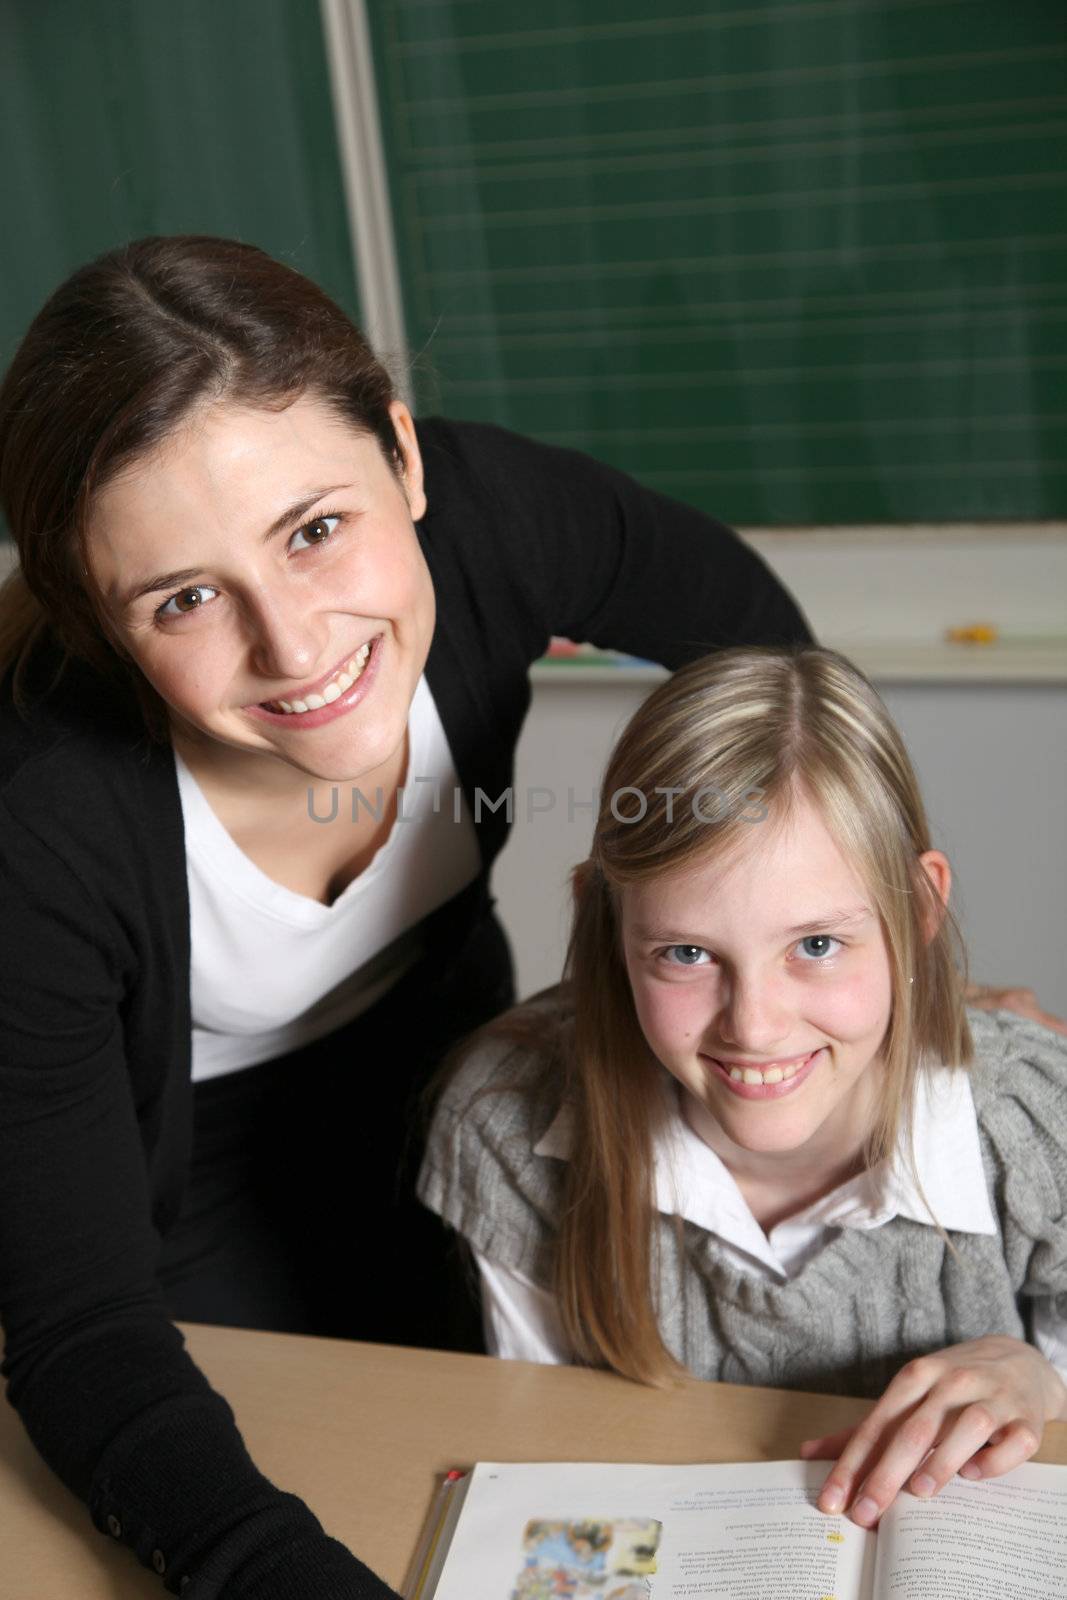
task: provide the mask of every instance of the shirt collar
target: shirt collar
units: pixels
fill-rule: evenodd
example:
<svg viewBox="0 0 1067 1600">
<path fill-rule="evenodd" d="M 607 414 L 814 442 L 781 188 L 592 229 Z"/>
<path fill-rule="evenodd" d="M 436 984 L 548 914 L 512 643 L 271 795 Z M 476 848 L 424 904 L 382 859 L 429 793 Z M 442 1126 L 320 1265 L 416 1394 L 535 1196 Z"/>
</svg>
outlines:
<svg viewBox="0 0 1067 1600">
<path fill-rule="evenodd" d="M 780 1226 L 817 1224 L 871 1229 L 900 1216 L 933 1227 L 932 1215 L 946 1230 L 993 1235 L 998 1231 L 988 1194 L 981 1155 L 977 1121 L 968 1073 L 939 1064 L 918 1074 L 913 1123 L 915 1169 L 931 1210 L 924 1205 L 907 1161 L 905 1136 L 901 1129 L 893 1158 L 845 1183 Z M 768 1243 L 726 1166 L 687 1124 L 672 1093 L 671 1109 L 654 1138 L 654 1183 L 657 1210 L 684 1219 L 766 1257 Z M 573 1140 L 572 1109 L 565 1104 L 535 1147 L 534 1153 L 568 1160 Z"/>
</svg>

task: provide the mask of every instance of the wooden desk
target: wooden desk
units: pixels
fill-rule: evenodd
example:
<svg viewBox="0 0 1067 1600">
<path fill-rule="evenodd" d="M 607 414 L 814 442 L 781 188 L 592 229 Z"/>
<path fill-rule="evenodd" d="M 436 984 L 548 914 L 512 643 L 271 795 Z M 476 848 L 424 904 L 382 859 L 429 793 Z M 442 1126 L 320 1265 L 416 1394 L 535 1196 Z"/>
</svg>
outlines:
<svg viewBox="0 0 1067 1600">
<path fill-rule="evenodd" d="M 478 1460 L 724 1461 L 796 1457 L 800 1440 L 842 1426 L 864 1414 L 868 1402 L 691 1381 L 667 1391 L 648 1390 L 606 1374 L 473 1357 L 197 1326 L 185 1328 L 191 1354 L 232 1405 L 254 1461 L 276 1483 L 302 1496 L 331 1532 L 395 1586 L 401 1583 L 439 1472 Z M 14 1412 L 0 1408 L 0 1544 L 5 1595 L 76 1595 L 82 1600 L 156 1600 L 164 1593 L 159 1580 L 93 1529 L 85 1509 L 58 1484 L 34 1452 Z M 1067 1463 L 1067 1424 L 1050 1424 L 1038 1460 Z"/>
</svg>

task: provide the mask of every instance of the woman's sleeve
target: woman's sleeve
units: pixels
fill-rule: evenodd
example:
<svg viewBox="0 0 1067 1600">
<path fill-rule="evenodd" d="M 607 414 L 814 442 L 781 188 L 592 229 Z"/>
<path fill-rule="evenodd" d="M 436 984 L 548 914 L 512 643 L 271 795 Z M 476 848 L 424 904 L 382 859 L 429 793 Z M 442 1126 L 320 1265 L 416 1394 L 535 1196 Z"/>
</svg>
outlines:
<svg viewBox="0 0 1067 1600">
<path fill-rule="evenodd" d="M 328 1600 L 385 1600 L 393 1592 L 322 1528 L 306 1505 L 270 1484 L 252 1465 L 228 1405 L 191 1361 L 160 1297 L 154 1276 L 159 1240 L 152 1223 L 146 1161 L 124 1055 L 124 957 L 120 932 L 103 929 L 103 918 L 74 873 L 43 839 L 0 800 L 0 1292 L 7 1394 L 40 1453 L 66 1485 L 85 1501 L 98 1532 L 126 1544 L 185 1600 Z"/>
<path fill-rule="evenodd" d="M 526 610 L 533 626 L 532 652 L 535 657 L 547 636 L 555 634 L 637 655 L 674 668 L 717 648 L 745 644 L 801 644 L 813 642 L 810 630 L 796 602 L 759 556 L 724 524 L 690 506 L 641 486 L 636 480 L 582 453 L 541 444 L 496 427 L 463 425 L 471 469 L 495 500 L 497 538 L 526 597 Z"/>
</svg>

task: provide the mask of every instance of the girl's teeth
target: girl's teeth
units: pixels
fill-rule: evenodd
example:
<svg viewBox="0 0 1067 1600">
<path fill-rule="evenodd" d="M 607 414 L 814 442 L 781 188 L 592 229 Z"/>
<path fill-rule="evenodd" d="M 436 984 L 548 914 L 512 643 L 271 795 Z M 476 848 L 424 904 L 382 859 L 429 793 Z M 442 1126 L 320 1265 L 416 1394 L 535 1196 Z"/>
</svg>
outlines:
<svg viewBox="0 0 1067 1600">
<path fill-rule="evenodd" d="M 799 1069 L 797 1064 L 791 1064 L 783 1068 L 774 1066 L 762 1072 L 756 1069 L 733 1067 L 729 1068 L 729 1077 L 734 1081 L 755 1085 L 766 1084 L 774 1084 L 792 1079 Z"/>
</svg>

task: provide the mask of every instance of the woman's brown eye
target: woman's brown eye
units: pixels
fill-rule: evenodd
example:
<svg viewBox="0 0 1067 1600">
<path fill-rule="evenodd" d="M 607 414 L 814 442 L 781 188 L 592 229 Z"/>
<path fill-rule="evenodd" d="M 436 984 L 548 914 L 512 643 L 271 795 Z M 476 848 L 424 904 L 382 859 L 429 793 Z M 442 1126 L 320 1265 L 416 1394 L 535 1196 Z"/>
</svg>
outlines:
<svg viewBox="0 0 1067 1600">
<path fill-rule="evenodd" d="M 199 588 L 192 588 L 181 592 L 175 596 L 175 601 L 180 611 L 186 611 L 197 609 L 202 603 L 200 592 Z M 187 607 L 180 603 L 188 597 L 195 597 L 193 604 Z"/>
<path fill-rule="evenodd" d="M 298 537 L 304 540 L 306 546 L 326 543 L 330 540 L 341 519 L 339 515 L 331 514 L 326 514 L 296 530 L 293 536 L 294 541 Z"/>
</svg>

